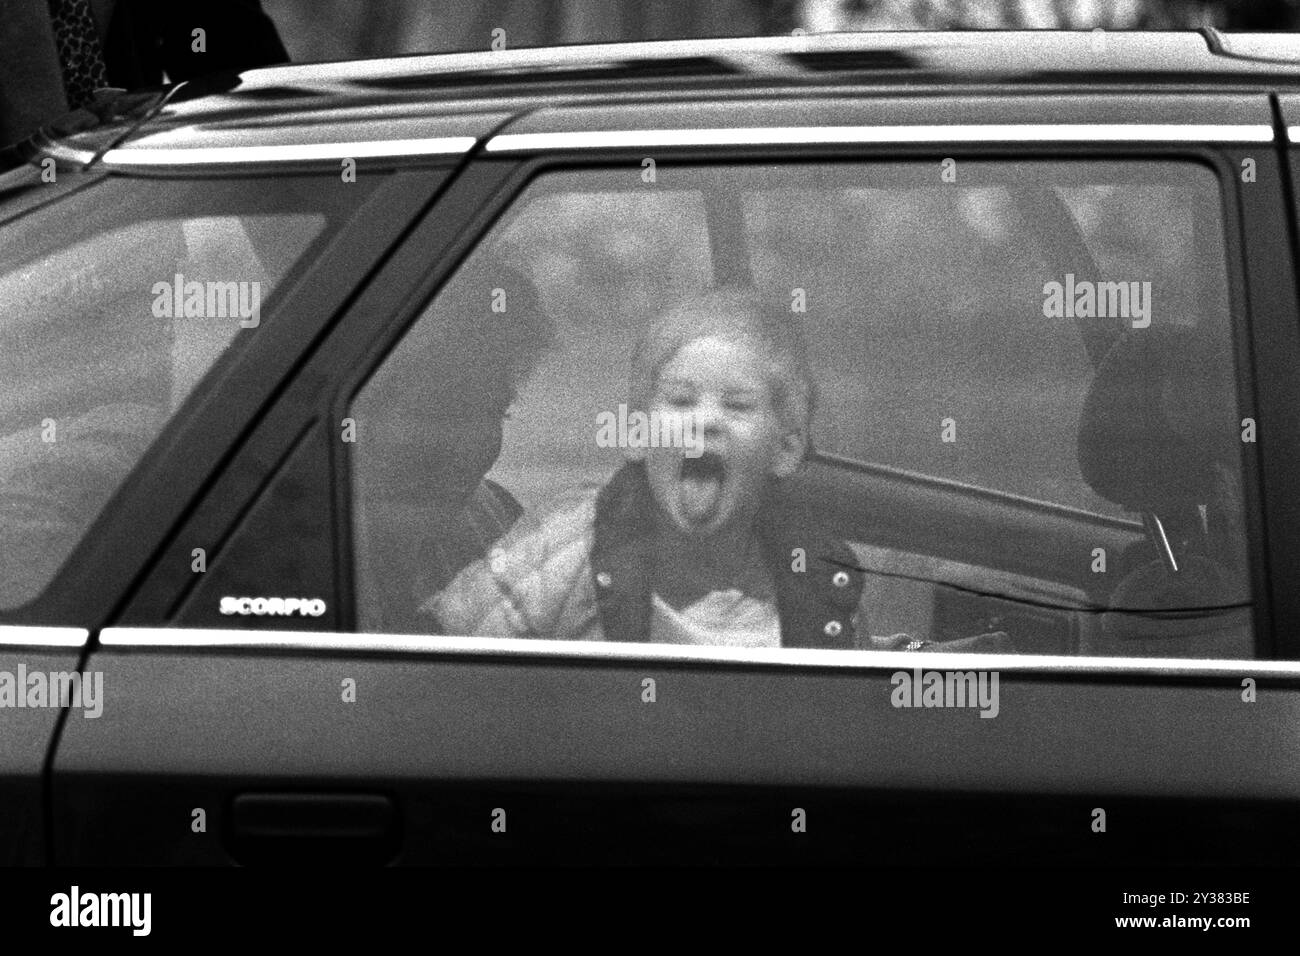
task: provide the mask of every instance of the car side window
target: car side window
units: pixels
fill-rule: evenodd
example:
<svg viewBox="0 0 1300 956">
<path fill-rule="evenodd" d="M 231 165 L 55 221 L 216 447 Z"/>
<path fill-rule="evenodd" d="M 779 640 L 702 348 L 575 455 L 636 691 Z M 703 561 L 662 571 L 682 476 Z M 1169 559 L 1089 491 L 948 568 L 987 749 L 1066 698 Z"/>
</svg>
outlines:
<svg viewBox="0 0 1300 956">
<path fill-rule="evenodd" d="M 673 167 L 651 185 L 624 170 L 554 172 L 534 180 L 353 398 L 358 437 L 351 450 L 358 625 L 368 631 L 765 647 L 952 650 L 1112 656 L 1252 657 L 1255 649 L 1241 475 L 1251 446 L 1238 400 L 1219 181 L 1195 162 L 963 162 L 959 171 L 923 162 Z"/>
<path fill-rule="evenodd" d="M 262 323 L 275 321 L 276 291 L 328 233 L 328 227 L 370 189 L 330 199 L 300 180 L 136 180 L 111 178 L 62 200 L 50 213 L 6 224 L 8 247 L 16 252 L 0 276 L 0 580 L 0 608 L 18 607 L 39 595 L 178 409 L 228 347 L 254 339 Z"/>
</svg>

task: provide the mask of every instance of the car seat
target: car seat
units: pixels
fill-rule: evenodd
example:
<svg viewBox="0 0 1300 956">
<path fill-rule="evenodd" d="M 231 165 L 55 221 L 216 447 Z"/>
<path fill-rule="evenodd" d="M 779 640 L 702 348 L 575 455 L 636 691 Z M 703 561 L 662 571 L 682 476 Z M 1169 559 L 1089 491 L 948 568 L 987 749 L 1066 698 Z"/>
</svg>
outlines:
<svg viewBox="0 0 1300 956">
<path fill-rule="evenodd" d="M 1151 654 L 1157 656 L 1250 656 L 1250 600 L 1240 491 L 1241 455 L 1235 397 L 1230 376 L 1234 362 L 1227 341 L 1213 344 L 1202 329 L 1171 325 L 1129 330 L 1116 341 L 1100 362 L 1082 407 L 1078 436 L 1078 460 L 1082 476 L 1097 494 L 1141 516 L 1148 538 L 1113 561 L 1109 572 L 1119 582 L 1112 588 L 1099 587 L 1106 609 L 1100 621 L 1098 646 L 1081 648 L 1086 653 Z"/>
</svg>

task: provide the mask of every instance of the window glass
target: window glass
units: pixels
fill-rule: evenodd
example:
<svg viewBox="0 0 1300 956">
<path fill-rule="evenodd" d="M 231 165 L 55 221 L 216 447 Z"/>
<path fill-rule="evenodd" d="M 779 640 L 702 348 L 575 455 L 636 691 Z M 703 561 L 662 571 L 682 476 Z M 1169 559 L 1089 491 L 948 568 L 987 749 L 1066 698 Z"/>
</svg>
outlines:
<svg viewBox="0 0 1300 956">
<path fill-rule="evenodd" d="M 303 180 L 186 181 L 110 179 L 6 224 L 5 257 L 0 263 L 0 608 L 17 607 L 39 594 L 178 408 L 228 347 L 254 339 L 263 323 L 275 321 L 276 292 L 296 265 L 308 263 L 329 222 L 353 206 L 360 193 L 329 200 Z"/>
<path fill-rule="evenodd" d="M 962 163 L 958 170 L 927 163 L 672 167 L 650 184 L 628 171 L 554 173 L 535 181 L 429 306 L 354 399 L 359 438 L 352 448 L 359 623 L 365 630 L 718 645 L 1156 656 L 1253 657 L 1241 476 L 1243 443 L 1232 342 L 1218 181 L 1195 163 Z"/>
</svg>

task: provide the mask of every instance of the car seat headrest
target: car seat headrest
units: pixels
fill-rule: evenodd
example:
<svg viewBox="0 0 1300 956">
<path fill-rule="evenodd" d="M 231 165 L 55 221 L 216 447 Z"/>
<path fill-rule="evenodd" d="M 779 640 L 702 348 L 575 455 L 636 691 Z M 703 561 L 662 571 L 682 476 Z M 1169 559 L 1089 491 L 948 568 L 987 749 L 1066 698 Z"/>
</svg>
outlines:
<svg viewBox="0 0 1300 956">
<path fill-rule="evenodd" d="M 1130 330 L 1117 340 L 1101 361 L 1084 401 L 1078 431 L 1078 461 L 1082 475 L 1092 489 L 1105 498 L 1135 512 L 1158 511 L 1211 501 L 1215 484 L 1215 462 L 1232 463 L 1238 431 L 1231 377 L 1233 359 L 1227 345 L 1211 345 L 1204 334 L 1187 327 L 1166 326 Z"/>
</svg>

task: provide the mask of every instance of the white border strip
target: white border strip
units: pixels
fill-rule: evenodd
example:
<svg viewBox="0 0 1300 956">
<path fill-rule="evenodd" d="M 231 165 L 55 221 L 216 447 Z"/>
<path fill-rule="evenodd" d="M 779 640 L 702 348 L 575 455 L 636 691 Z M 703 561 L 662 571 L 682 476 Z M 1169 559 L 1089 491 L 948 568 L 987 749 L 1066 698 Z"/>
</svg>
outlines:
<svg viewBox="0 0 1300 956">
<path fill-rule="evenodd" d="M 344 143 L 294 144 L 260 146 L 149 148 L 141 145 L 107 150 L 102 157 L 102 163 L 118 167 L 190 166 L 195 165 L 231 165 L 248 163 L 313 161 L 352 158 L 385 158 L 426 155 L 453 155 L 467 153 L 478 141 L 472 136 L 441 137 Z"/>
<path fill-rule="evenodd" d="M 0 647 L 21 647 L 44 648 L 48 647 L 71 648 L 79 648 L 86 645 L 89 633 L 86 629 L 62 627 L 0 625 Z"/>
<path fill-rule="evenodd" d="M 809 666 L 864 670 L 909 670 L 916 669 L 1026 671 L 1084 673 L 1252 676 L 1267 675 L 1300 677 L 1300 661 L 1225 660 L 963 653 L 935 651 L 914 652 L 804 649 L 761 649 L 502 638 L 164 628 L 107 628 L 100 633 L 99 643 L 106 648 L 148 648 L 177 650 L 250 649 L 275 651 L 306 650 L 325 652 L 391 652 L 416 656 L 451 657 L 484 656 L 520 659 L 532 657 L 619 662 L 703 662 Z"/>
<path fill-rule="evenodd" d="M 1286 129 L 1288 142 L 1292 144 L 1300 143 L 1300 126 L 1288 126 Z"/>
<path fill-rule="evenodd" d="M 649 148 L 661 147 L 803 144 L 960 143 L 1029 142 L 1225 142 L 1266 143 L 1274 141 L 1273 128 L 1266 124 L 984 124 L 970 125 L 845 126 L 597 131 L 590 132 L 508 133 L 495 136 L 484 146 L 487 152 L 511 152 L 574 149 Z"/>
</svg>

